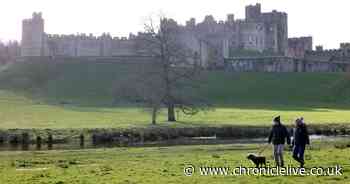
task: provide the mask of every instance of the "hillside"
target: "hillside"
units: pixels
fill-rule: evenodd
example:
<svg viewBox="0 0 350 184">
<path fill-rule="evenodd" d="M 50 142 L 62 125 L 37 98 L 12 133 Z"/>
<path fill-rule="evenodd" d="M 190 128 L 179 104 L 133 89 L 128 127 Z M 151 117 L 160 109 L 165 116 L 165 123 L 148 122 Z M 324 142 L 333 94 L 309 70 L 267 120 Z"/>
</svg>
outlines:
<svg viewBox="0 0 350 184">
<path fill-rule="evenodd" d="M 150 118 L 148 114 L 140 108 L 115 104 L 112 93 L 112 86 L 117 84 L 115 79 L 126 78 L 130 75 L 135 75 L 138 70 L 138 66 L 130 64 L 110 63 L 98 63 L 78 61 L 68 61 L 59 63 L 36 62 L 32 63 L 21 63 L 0 68 L 0 128 L 68 128 L 123 127 L 149 124 Z M 333 73 L 233 73 L 221 71 L 209 71 L 204 74 L 203 88 L 198 94 L 206 97 L 215 107 L 215 111 L 201 113 L 195 116 L 178 115 L 181 121 L 194 125 L 207 123 L 212 124 L 262 124 L 271 122 L 271 116 L 282 115 L 285 121 L 292 122 L 297 116 L 305 116 L 310 122 L 319 123 L 340 123 L 349 122 L 350 116 L 350 99 L 348 84 L 343 78 L 343 74 Z M 165 121 L 164 113 L 160 115 L 160 121 Z"/>
<path fill-rule="evenodd" d="M 257 104 L 272 104 L 297 105 L 302 104 L 311 105 L 315 105 L 327 103 L 336 104 L 346 104 L 350 101 L 350 97 L 346 98 L 344 92 L 348 88 L 340 89 L 338 85 L 346 85 L 342 79 L 342 74 L 336 73 L 234 73 L 222 71 L 211 71 L 203 74 L 203 87 L 199 95 L 205 96 L 214 105 Z M 82 105 L 107 105 L 112 103 L 112 86 L 117 85 L 116 80 L 122 78 L 127 78 L 131 75 L 137 75 L 138 67 L 134 64 L 126 64 L 106 62 L 107 63 L 98 63 L 78 61 L 69 61 L 55 64 L 45 62 L 41 63 L 37 62 L 29 64 L 22 63 L 10 66 L 0 72 L 0 81 L 3 87 L 18 91 L 29 91 L 27 89 L 40 88 L 44 98 L 51 102 L 68 101 Z M 338 94 L 337 91 L 344 91 Z"/>
</svg>

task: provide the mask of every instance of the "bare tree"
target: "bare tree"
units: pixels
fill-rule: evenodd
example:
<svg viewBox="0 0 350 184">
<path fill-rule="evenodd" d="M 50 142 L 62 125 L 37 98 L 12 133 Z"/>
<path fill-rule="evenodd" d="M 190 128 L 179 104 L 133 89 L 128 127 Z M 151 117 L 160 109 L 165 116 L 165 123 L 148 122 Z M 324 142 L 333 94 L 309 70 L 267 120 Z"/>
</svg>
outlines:
<svg viewBox="0 0 350 184">
<path fill-rule="evenodd" d="M 138 35 L 136 43 L 136 48 L 141 54 L 150 58 L 150 61 L 142 65 L 142 72 L 138 72 L 136 79 L 127 79 L 126 85 L 117 84 L 118 88 L 116 95 L 120 97 L 123 88 L 131 99 L 138 99 L 141 103 L 145 104 L 152 109 L 152 122 L 156 124 L 156 116 L 160 108 L 165 107 L 167 111 L 168 122 L 176 121 L 175 112 L 176 108 L 188 115 L 193 115 L 202 110 L 206 109 L 208 106 L 204 99 L 197 94 L 198 91 L 201 86 L 201 70 L 199 54 L 190 48 L 186 46 L 185 40 L 181 36 L 181 27 L 173 20 L 162 17 L 157 26 L 151 18 L 145 25 L 145 32 Z"/>
<path fill-rule="evenodd" d="M 163 88 L 160 88 L 162 82 L 156 75 L 152 75 L 152 66 L 148 64 L 141 63 L 136 65 L 129 65 L 132 69 L 133 74 L 129 75 L 121 79 L 116 80 L 113 89 L 115 101 L 124 105 L 131 103 L 133 105 L 139 105 L 147 108 L 145 109 L 151 112 L 152 116 L 152 124 L 156 124 L 157 116 L 161 108 L 161 100 L 159 97 L 164 93 Z"/>
</svg>

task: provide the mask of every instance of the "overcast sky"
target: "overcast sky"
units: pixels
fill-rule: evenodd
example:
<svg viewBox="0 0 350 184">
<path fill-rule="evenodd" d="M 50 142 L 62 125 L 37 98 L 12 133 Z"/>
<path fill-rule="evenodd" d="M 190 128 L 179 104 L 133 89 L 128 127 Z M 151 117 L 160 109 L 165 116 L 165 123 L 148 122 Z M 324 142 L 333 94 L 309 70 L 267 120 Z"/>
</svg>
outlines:
<svg viewBox="0 0 350 184">
<path fill-rule="evenodd" d="M 350 0 L 344 0 L 264 0 L 159 0 L 63 0 L 3 0 L 1 3 L 0 16 L 0 39 L 4 41 L 21 39 L 21 23 L 22 19 L 31 17 L 32 12 L 37 11 L 42 12 L 45 20 L 45 32 L 52 34 L 62 34 L 91 33 L 98 35 L 104 32 L 109 32 L 114 36 L 126 36 L 131 32 L 135 33 L 142 30 L 142 24 L 146 17 L 162 12 L 167 16 L 175 19 L 182 24 L 191 17 L 196 18 L 197 22 L 202 21 L 205 15 L 212 14 L 218 20 L 226 20 L 226 14 L 233 13 L 236 18 L 244 18 L 245 5 L 252 4 L 261 3 L 263 12 L 271 11 L 275 9 L 279 11 L 284 11 L 288 13 L 289 19 L 289 37 L 310 36 L 314 36 L 314 45 L 324 45 L 325 48 L 338 48 L 340 42 L 350 42 Z"/>
</svg>

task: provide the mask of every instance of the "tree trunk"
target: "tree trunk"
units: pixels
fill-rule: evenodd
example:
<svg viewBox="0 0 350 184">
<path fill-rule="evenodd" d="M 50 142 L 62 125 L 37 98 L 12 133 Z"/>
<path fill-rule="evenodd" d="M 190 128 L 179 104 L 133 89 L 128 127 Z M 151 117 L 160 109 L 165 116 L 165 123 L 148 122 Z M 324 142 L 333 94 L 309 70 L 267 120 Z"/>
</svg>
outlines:
<svg viewBox="0 0 350 184">
<path fill-rule="evenodd" d="M 168 121 L 171 122 L 175 122 L 176 121 L 175 114 L 175 109 L 174 104 L 169 104 L 168 107 Z"/>
<path fill-rule="evenodd" d="M 157 112 L 157 108 L 152 108 L 152 124 L 155 125 L 156 123 Z"/>
</svg>

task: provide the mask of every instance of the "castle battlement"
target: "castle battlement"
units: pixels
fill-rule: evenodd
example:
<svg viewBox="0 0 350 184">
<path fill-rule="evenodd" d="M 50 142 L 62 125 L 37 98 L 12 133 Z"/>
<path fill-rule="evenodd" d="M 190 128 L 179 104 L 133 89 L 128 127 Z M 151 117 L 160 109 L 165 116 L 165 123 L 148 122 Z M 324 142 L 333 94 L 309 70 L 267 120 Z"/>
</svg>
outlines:
<svg viewBox="0 0 350 184">
<path fill-rule="evenodd" d="M 64 39 L 85 40 L 96 41 L 104 40 L 121 41 L 126 41 L 135 39 L 138 36 L 136 35 L 130 34 L 129 37 L 113 37 L 108 33 L 103 33 L 102 35 L 98 36 L 96 36 L 92 34 L 79 33 L 77 34 L 71 34 L 67 35 L 63 34 L 45 34 L 48 39 L 53 39 L 57 40 Z"/>
<path fill-rule="evenodd" d="M 317 51 L 318 50 L 312 51 L 310 51 L 307 53 L 319 55 L 323 55 L 327 56 L 325 55 L 334 56 L 336 54 L 340 53 L 341 51 L 341 49 L 325 49 L 327 50 Z"/>
<path fill-rule="evenodd" d="M 350 43 L 341 43 L 340 46 L 341 49 L 350 49 Z"/>
<path fill-rule="evenodd" d="M 36 13 L 38 12 L 34 12 L 32 15 L 32 18 L 28 19 L 25 19 L 21 22 L 24 24 L 29 25 L 27 24 L 39 23 L 43 22 L 42 13 L 40 12 Z"/>
<path fill-rule="evenodd" d="M 314 51 L 308 51 L 306 54 L 308 58 L 316 57 L 326 60 L 339 60 L 350 61 L 350 43 L 341 43 L 339 49 L 332 49 L 324 50 L 322 46 L 317 46 L 317 49 Z"/>
</svg>

